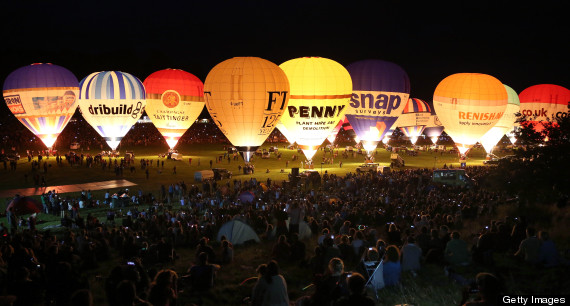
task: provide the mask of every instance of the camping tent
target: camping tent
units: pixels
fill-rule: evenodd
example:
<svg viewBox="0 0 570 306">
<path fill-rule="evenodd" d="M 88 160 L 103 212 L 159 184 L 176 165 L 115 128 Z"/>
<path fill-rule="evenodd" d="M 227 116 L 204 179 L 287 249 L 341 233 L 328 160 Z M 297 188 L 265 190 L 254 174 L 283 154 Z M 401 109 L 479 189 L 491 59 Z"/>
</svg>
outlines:
<svg viewBox="0 0 570 306">
<path fill-rule="evenodd" d="M 241 220 L 231 220 L 223 225 L 218 232 L 217 236 L 217 240 L 220 241 L 222 236 L 225 236 L 232 244 L 237 245 L 242 244 L 247 241 L 252 240 L 259 242 L 261 241 L 258 236 L 252 228 Z"/>
</svg>

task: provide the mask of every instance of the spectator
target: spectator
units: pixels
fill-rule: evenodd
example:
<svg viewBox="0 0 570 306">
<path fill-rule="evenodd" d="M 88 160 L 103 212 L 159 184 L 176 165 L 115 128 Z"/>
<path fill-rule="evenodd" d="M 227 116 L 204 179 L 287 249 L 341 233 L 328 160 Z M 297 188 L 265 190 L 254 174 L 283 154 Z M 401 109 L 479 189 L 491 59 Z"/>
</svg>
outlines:
<svg viewBox="0 0 570 306">
<path fill-rule="evenodd" d="M 374 300 L 366 296 L 364 291 L 366 282 L 365 278 L 359 273 L 353 273 L 348 279 L 348 284 L 350 295 L 342 298 L 333 305 L 338 306 L 351 306 L 355 305 L 364 306 L 371 306 L 375 305 Z"/>
<path fill-rule="evenodd" d="M 470 293 L 469 287 L 466 287 L 463 292 L 463 298 L 459 305 L 468 306 L 474 306 L 495 305 L 500 298 L 502 290 L 502 285 L 498 278 L 492 274 L 488 273 L 479 273 L 476 277 L 476 285 L 479 297 L 480 298 L 472 302 L 467 302 Z"/>
<path fill-rule="evenodd" d="M 541 243 L 539 251 L 539 263 L 543 264 L 547 268 L 555 267 L 559 265 L 560 261 L 558 252 L 556 246 L 553 241 L 549 237 L 548 232 L 544 231 L 539 231 L 539 235 Z"/>
<path fill-rule="evenodd" d="M 283 261 L 287 260 L 291 257 L 291 253 L 290 246 L 287 241 L 287 239 L 285 235 L 280 235 L 278 241 L 274 246 L 272 252 L 272 258 Z"/>
<path fill-rule="evenodd" d="M 265 286 L 259 286 L 255 285 L 252 291 L 251 302 L 251 306 L 261 306 L 263 303 L 264 296 L 266 292 L 267 287 Z M 256 270 L 258 282 L 262 279 L 262 278 L 267 272 L 267 264 L 260 264 Z"/>
<path fill-rule="evenodd" d="M 348 273 L 344 273 L 344 262 L 339 258 L 332 258 L 328 264 L 328 267 L 324 275 L 317 275 L 314 281 L 315 291 L 313 295 L 308 298 L 302 299 L 304 305 L 330 305 L 344 296 L 348 296 L 349 294 L 347 280 Z"/>
<path fill-rule="evenodd" d="M 299 226 L 300 222 L 304 219 L 304 212 L 303 207 L 300 207 L 299 202 L 295 201 L 289 209 L 289 233 L 299 233 Z"/>
<path fill-rule="evenodd" d="M 412 236 L 408 236 L 407 240 L 407 244 L 404 245 L 401 250 L 401 259 L 402 271 L 411 271 L 414 275 L 420 268 L 420 262 L 422 251 L 415 243 L 415 238 Z"/>
<path fill-rule="evenodd" d="M 202 237 L 199 242 L 198 247 L 196 251 L 196 261 L 199 262 L 199 258 L 198 258 L 201 253 L 204 252 L 208 255 L 208 260 L 212 261 L 213 263 L 215 260 L 215 254 L 214 249 L 210 246 L 208 245 L 209 239 L 205 237 Z"/>
<path fill-rule="evenodd" d="M 306 248 L 305 243 L 299 240 L 299 236 L 296 232 L 291 235 L 290 241 L 291 239 L 290 249 L 291 255 L 290 259 L 293 263 L 294 262 L 304 261 L 306 256 Z"/>
<path fill-rule="evenodd" d="M 156 275 L 150 289 L 148 301 L 154 306 L 160 306 L 175 305 L 177 297 L 177 285 L 178 277 L 176 273 L 172 270 L 161 270 Z"/>
<path fill-rule="evenodd" d="M 470 264 L 470 254 L 467 247 L 467 243 L 461 239 L 458 231 L 454 231 L 451 235 L 451 240 L 447 244 L 445 250 L 445 259 L 448 264 L 456 266 L 457 265 L 462 266 Z"/>
<path fill-rule="evenodd" d="M 213 264 L 208 263 L 208 254 L 205 252 L 201 252 L 198 257 L 198 263 L 189 268 L 188 271 L 190 279 L 191 286 L 193 291 L 200 293 L 206 292 L 213 288 L 215 279 L 216 272 L 220 269 L 220 266 Z"/>
<path fill-rule="evenodd" d="M 267 306 L 289 306 L 289 300 L 286 282 L 282 275 L 279 274 L 279 269 L 278 264 L 274 259 L 267 264 L 266 273 L 257 282 L 253 290 L 253 296 L 261 296 L 260 292 L 264 292 L 262 302 L 258 305 Z"/>
<path fill-rule="evenodd" d="M 532 264 L 538 263 L 539 259 L 539 254 L 541 241 L 537 238 L 535 233 L 535 229 L 531 227 L 527 227 L 526 234 L 527 238 L 522 241 L 517 252 L 516 251 L 515 255 L 523 258 L 525 262 Z"/>
<path fill-rule="evenodd" d="M 385 286 L 394 286 L 399 284 L 401 275 L 400 253 L 397 247 L 393 245 L 389 245 L 386 250 L 386 253 L 383 265 L 383 274 L 384 278 Z"/>
<path fill-rule="evenodd" d="M 222 253 L 221 251 L 222 264 L 228 264 L 232 262 L 233 262 L 234 255 L 234 251 L 229 241 L 227 240 L 223 240 L 222 243 Z"/>
</svg>

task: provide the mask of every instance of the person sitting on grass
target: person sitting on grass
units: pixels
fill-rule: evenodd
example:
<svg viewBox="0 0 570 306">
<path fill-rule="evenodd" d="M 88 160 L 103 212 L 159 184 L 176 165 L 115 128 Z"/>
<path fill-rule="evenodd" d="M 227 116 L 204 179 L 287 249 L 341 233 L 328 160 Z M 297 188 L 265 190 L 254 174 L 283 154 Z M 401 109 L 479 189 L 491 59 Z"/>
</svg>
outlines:
<svg viewBox="0 0 570 306">
<path fill-rule="evenodd" d="M 158 272 L 153 281 L 149 294 L 148 302 L 155 306 L 162 306 L 175 305 L 177 297 L 177 287 L 178 275 L 174 271 L 169 269 L 165 269 Z"/>
<path fill-rule="evenodd" d="M 460 239 L 460 235 L 458 231 L 454 231 L 451 235 L 451 240 L 447 244 L 444 252 L 444 256 L 447 263 L 451 265 L 455 265 L 464 266 L 469 264 L 471 260 L 470 258 L 470 254 L 468 250 L 467 244 L 464 240 Z"/>
<path fill-rule="evenodd" d="M 214 283 L 216 272 L 220 269 L 220 265 L 212 264 L 208 263 L 208 254 L 205 252 L 201 252 L 198 257 L 198 263 L 192 266 L 188 271 L 192 288 L 193 291 L 200 292 L 206 292 L 214 287 Z"/>
<path fill-rule="evenodd" d="M 401 271 L 400 257 L 400 253 L 397 247 L 393 245 L 389 245 L 386 250 L 386 253 L 383 265 L 383 274 L 385 286 L 394 286 L 400 283 Z"/>
<path fill-rule="evenodd" d="M 359 273 L 353 273 L 348 279 L 348 287 L 351 294 L 347 297 L 345 296 L 333 304 L 336 306 L 351 306 L 355 305 L 364 306 L 371 306 L 375 305 L 374 301 L 369 297 L 365 295 L 365 287 L 366 281 L 364 277 Z"/>
<path fill-rule="evenodd" d="M 254 304 L 257 305 L 288 306 L 289 306 L 289 300 L 286 282 L 282 275 L 279 274 L 279 267 L 277 261 L 273 260 L 267 264 L 267 268 L 265 274 L 257 282 L 253 290 L 253 296 L 255 297 L 260 296 L 259 292 L 264 292 L 261 304 Z M 258 303 L 258 299 L 253 301 Z"/>
</svg>

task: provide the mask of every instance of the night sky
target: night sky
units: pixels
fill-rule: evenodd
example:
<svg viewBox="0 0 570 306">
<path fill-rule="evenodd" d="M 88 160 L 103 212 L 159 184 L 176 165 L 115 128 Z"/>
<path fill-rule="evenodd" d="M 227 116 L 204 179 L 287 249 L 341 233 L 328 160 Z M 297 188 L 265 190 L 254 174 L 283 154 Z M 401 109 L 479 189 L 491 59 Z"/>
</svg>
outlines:
<svg viewBox="0 0 570 306">
<path fill-rule="evenodd" d="M 411 96 L 431 101 L 436 85 L 448 75 L 461 72 L 478 72 L 492 75 L 519 92 L 531 85 L 549 83 L 568 87 L 570 29 L 565 1 L 540 1 L 532 3 L 513 1 L 482 2 L 478 1 L 453 1 L 446 5 L 425 1 L 421 4 L 414 1 L 305 1 L 187 1 L 169 5 L 170 1 L 136 2 L 78 1 L 67 3 L 60 1 L 5 1 L 0 8 L 2 42 L 0 82 L 12 71 L 22 66 L 37 62 L 49 62 L 69 68 L 80 80 L 93 71 L 118 70 L 130 73 L 143 80 L 154 71 L 167 68 L 179 68 L 194 74 L 204 81 L 209 70 L 221 61 L 236 56 L 258 56 L 278 64 L 301 56 L 320 56 L 335 60 L 345 66 L 355 61 L 365 59 L 381 59 L 395 62 L 406 70 L 411 79 Z M 5 104 L 0 104 L 0 115 L 9 112 Z"/>
</svg>

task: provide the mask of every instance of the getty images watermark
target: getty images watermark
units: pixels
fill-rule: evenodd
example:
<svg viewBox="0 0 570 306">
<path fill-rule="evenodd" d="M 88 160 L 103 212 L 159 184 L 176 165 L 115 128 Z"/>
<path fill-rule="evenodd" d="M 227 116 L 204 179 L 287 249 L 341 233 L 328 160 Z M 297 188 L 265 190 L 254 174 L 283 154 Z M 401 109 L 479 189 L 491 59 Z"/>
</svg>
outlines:
<svg viewBox="0 0 570 306">
<path fill-rule="evenodd" d="M 570 295 L 504 295 L 499 298 L 499 305 L 555 305 L 570 305 Z"/>
</svg>

